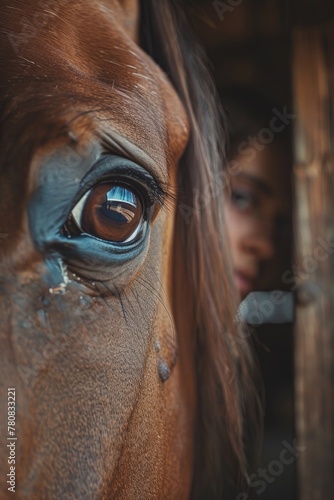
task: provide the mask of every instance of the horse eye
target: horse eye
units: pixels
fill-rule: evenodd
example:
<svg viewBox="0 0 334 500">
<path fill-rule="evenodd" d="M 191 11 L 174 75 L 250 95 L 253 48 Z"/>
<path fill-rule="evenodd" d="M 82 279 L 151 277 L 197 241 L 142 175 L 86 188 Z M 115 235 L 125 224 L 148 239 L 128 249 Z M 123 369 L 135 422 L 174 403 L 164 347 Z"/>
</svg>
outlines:
<svg viewBox="0 0 334 500">
<path fill-rule="evenodd" d="M 144 225 L 143 206 L 141 199 L 137 193 L 128 187 L 115 183 L 104 183 L 96 186 L 86 193 L 72 211 L 71 216 L 75 223 L 81 231 L 103 240 L 119 243 L 128 243 L 134 240 Z"/>
</svg>

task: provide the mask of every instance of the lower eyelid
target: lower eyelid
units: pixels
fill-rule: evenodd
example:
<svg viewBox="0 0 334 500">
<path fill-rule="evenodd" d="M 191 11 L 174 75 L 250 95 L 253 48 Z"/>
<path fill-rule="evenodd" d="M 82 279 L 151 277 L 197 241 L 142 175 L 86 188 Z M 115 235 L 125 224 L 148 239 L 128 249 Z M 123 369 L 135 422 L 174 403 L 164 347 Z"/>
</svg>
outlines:
<svg viewBox="0 0 334 500">
<path fill-rule="evenodd" d="M 135 239 L 141 231 L 145 229 L 146 221 L 143 221 L 136 229 L 128 239 L 123 242 L 123 244 L 126 244 L 131 242 L 135 240 Z"/>
</svg>

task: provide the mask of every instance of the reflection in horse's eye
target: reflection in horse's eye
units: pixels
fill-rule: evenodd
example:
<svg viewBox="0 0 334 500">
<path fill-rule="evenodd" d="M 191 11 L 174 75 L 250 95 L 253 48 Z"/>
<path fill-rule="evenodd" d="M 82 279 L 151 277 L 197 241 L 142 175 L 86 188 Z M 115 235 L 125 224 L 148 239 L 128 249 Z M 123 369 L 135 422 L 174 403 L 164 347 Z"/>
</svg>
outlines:
<svg viewBox="0 0 334 500">
<path fill-rule="evenodd" d="M 134 240 L 142 228 L 144 223 L 143 212 L 143 206 L 140 197 L 128 187 L 114 183 L 104 183 L 96 186 L 89 191 L 80 201 L 72 211 L 73 218 L 78 227 L 84 232 L 88 234 L 104 240 L 119 243 L 130 242 Z"/>
</svg>

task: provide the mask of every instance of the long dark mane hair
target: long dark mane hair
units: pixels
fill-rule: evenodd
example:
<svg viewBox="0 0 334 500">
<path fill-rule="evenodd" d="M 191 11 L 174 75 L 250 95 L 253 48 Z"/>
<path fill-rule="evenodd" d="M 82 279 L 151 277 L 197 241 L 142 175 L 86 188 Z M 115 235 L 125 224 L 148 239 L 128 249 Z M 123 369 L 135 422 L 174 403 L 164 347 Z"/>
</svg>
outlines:
<svg viewBox="0 0 334 500">
<path fill-rule="evenodd" d="M 194 43 L 183 14 L 175 2 L 168 0 L 142 0 L 142 43 L 145 49 L 167 74 L 175 87 L 187 111 L 191 128 L 190 141 L 179 168 L 178 193 L 177 232 L 183 243 L 183 270 L 192 292 L 193 309 L 196 313 L 195 326 L 197 360 L 198 419 L 196 440 L 197 444 L 192 498 L 221 499 L 228 478 L 238 485 L 245 483 L 250 467 L 249 458 L 252 454 L 252 445 L 261 434 L 262 412 L 257 386 L 257 374 L 250 339 L 242 333 L 235 320 L 237 303 L 232 282 L 230 259 L 225 236 L 221 185 L 218 181 L 226 160 L 225 151 L 225 141 L 226 133 L 222 127 L 222 118 L 214 85 L 206 69 L 205 58 L 200 48 Z M 175 307 L 184 307 L 184 297 L 178 297 Z"/>
</svg>

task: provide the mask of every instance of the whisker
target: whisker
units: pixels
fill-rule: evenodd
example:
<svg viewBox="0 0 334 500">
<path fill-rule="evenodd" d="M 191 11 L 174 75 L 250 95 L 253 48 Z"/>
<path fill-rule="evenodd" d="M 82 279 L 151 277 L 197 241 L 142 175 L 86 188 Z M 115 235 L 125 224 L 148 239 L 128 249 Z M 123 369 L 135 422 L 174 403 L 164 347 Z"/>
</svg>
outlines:
<svg viewBox="0 0 334 500">
<path fill-rule="evenodd" d="M 172 327 L 173 334 L 173 338 L 176 338 L 176 335 L 174 323 L 173 319 L 164 301 L 159 292 L 153 288 L 153 286 L 143 278 L 142 277 L 138 277 L 136 281 L 155 297 L 162 306 L 166 313 L 168 317 L 170 323 Z"/>
<path fill-rule="evenodd" d="M 127 312 L 122 299 L 122 292 L 120 292 L 115 284 L 111 285 L 113 286 L 113 288 L 109 287 L 106 283 L 103 283 L 103 286 L 118 299 L 121 306 L 122 311 L 124 319 L 126 324 L 128 324 L 128 321 Z"/>
<path fill-rule="evenodd" d="M 167 293 L 159 275 L 152 265 L 148 264 L 149 267 L 154 274 L 158 282 L 163 293 L 163 300 L 167 300 Z M 173 320 L 172 316 L 167 310 L 167 306 L 164 305 L 166 310 L 171 324 L 172 326 L 172 337 L 173 343 L 177 345 L 177 337 L 174 320 Z"/>
</svg>

